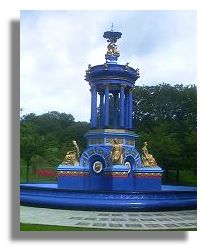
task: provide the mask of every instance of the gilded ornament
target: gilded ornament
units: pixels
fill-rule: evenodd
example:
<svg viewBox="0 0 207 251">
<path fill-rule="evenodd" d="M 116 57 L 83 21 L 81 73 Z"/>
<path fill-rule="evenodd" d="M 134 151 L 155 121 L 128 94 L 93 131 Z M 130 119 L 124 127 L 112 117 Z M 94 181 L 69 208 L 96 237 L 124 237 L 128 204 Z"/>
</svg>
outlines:
<svg viewBox="0 0 207 251">
<path fill-rule="evenodd" d="M 112 146 L 111 156 L 111 160 L 113 164 L 118 164 L 122 165 L 123 163 L 123 144 L 120 144 L 118 141 L 118 139 L 113 139 Z"/>
<path fill-rule="evenodd" d="M 115 55 L 119 56 L 120 55 L 119 52 L 117 48 L 117 46 L 114 42 L 110 42 L 107 47 L 107 55 Z"/>
<path fill-rule="evenodd" d="M 78 161 L 80 154 L 79 148 L 76 141 L 74 139 L 72 142 L 74 146 L 73 150 L 68 151 L 62 163 L 64 165 L 78 165 Z"/>
<path fill-rule="evenodd" d="M 147 142 L 144 142 L 144 144 L 142 148 L 142 158 L 143 166 L 149 167 L 153 167 L 157 166 L 156 160 L 155 159 L 152 154 L 149 154 L 148 151 L 147 146 Z"/>
</svg>

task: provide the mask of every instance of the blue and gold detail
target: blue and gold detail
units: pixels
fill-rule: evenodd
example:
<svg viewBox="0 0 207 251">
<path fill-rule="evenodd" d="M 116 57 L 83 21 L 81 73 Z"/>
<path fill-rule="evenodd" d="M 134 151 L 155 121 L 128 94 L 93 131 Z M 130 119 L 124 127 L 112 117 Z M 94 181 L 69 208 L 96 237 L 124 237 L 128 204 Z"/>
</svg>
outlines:
<svg viewBox="0 0 207 251">
<path fill-rule="evenodd" d="M 90 87 L 91 97 L 91 118 L 90 120 L 91 128 L 85 135 L 87 141 L 88 147 L 81 155 L 76 165 L 66 164 L 62 164 L 57 168 L 58 174 L 58 187 L 74 190 L 109 191 L 126 191 L 161 190 L 162 169 L 158 167 L 152 155 L 148 153 L 145 145 L 141 156 L 135 147 L 135 141 L 139 136 L 132 131 L 132 118 L 133 114 L 132 105 L 132 91 L 136 81 L 139 77 L 139 69 L 135 69 L 127 63 L 123 65 L 116 63 L 120 55 L 116 42 L 123 34 L 112 30 L 104 33 L 103 37 L 107 39 L 108 44 L 105 56 L 106 62 L 101 65 L 91 66 L 89 63 L 85 78 Z M 79 154 L 72 152 L 74 156 L 78 156 Z"/>
</svg>

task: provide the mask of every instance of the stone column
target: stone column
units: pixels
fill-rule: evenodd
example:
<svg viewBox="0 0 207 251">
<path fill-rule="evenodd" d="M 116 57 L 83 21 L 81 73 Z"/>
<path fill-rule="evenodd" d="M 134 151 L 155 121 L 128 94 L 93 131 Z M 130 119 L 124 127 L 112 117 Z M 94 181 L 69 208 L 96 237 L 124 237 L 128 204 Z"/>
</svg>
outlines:
<svg viewBox="0 0 207 251">
<path fill-rule="evenodd" d="M 124 123 L 125 121 L 124 120 L 125 114 L 123 113 L 125 113 L 124 109 L 125 111 L 124 102 L 125 104 L 124 99 L 124 87 L 126 86 L 122 85 L 121 84 L 120 95 L 120 128 L 124 128 Z"/>
<path fill-rule="evenodd" d="M 117 124 L 118 112 L 117 101 L 118 103 L 118 96 L 119 94 L 118 93 L 114 93 L 113 96 L 114 100 L 113 98 L 113 128 L 117 128 Z"/>
<path fill-rule="evenodd" d="M 102 92 L 99 93 L 100 97 L 100 128 L 103 128 L 103 123 L 104 125 L 103 121 L 103 117 L 104 113 L 103 115 L 104 111 L 104 93 Z"/>
<path fill-rule="evenodd" d="M 104 89 L 105 95 L 105 99 L 104 114 L 104 126 L 106 129 L 109 125 L 109 85 L 105 85 L 105 91 Z"/>
<path fill-rule="evenodd" d="M 96 128 L 97 126 L 97 93 L 96 86 L 94 85 L 92 86 L 91 87 L 91 126 L 92 128 Z"/>
<path fill-rule="evenodd" d="M 131 129 L 132 129 L 132 89 L 129 89 L 129 108 L 128 106 L 129 112 L 129 117 L 128 128 Z"/>
</svg>

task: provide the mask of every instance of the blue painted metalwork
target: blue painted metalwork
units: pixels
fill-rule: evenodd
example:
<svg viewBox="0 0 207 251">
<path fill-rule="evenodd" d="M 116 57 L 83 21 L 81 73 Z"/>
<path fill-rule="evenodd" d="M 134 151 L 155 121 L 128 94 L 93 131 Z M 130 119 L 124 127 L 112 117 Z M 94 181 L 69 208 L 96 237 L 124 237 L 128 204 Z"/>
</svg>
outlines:
<svg viewBox="0 0 207 251">
<path fill-rule="evenodd" d="M 100 92 L 100 128 L 103 128 L 104 122 L 104 96 L 103 92 Z"/>
<path fill-rule="evenodd" d="M 97 93 L 96 88 L 97 87 L 93 86 L 91 88 L 91 126 L 92 128 L 96 128 L 97 126 Z"/>
<path fill-rule="evenodd" d="M 122 84 L 120 91 L 120 128 L 124 128 L 124 87 Z"/>
<path fill-rule="evenodd" d="M 128 107 L 129 112 L 128 119 L 128 127 L 131 131 L 132 127 L 132 90 L 129 90 L 129 94 Z"/>
<path fill-rule="evenodd" d="M 105 85 L 105 99 L 104 114 L 104 126 L 106 129 L 109 125 L 109 86 L 107 85 Z"/>
<path fill-rule="evenodd" d="M 118 93 L 114 93 L 113 98 L 114 96 L 113 109 L 113 128 L 117 128 L 117 124 L 118 114 L 118 102 L 117 104 L 118 100 Z"/>
<path fill-rule="evenodd" d="M 128 115 L 129 117 L 128 112 L 128 94 L 129 93 L 125 92 L 125 112 L 124 110 L 125 116 L 124 114 L 125 122 L 125 129 L 129 128 L 128 127 Z"/>
<path fill-rule="evenodd" d="M 56 184 L 20 184 L 20 199 L 21 205 L 27 206 L 51 208 L 67 209 L 90 210 L 124 211 L 150 211 L 196 209 L 197 205 L 197 189 L 193 187 L 162 186 L 162 191 L 135 192 L 110 192 L 84 191 L 86 190 L 78 191 L 74 191 L 66 189 L 59 189 Z"/>
</svg>

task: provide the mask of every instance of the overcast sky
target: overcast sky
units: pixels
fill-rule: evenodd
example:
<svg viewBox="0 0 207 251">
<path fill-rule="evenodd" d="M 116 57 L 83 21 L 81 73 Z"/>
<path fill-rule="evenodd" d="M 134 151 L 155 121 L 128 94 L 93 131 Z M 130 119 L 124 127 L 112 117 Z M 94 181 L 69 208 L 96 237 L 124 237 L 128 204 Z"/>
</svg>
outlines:
<svg viewBox="0 0 207 251">
<path fill-rule="evenodd" d="M 114 30 L 122 31 L 122 38 L 118 40 L 118 46 L 120 53 L 118 63 L 124 64 L 128 61 L 130 66 L 140 69 L 140 78 L 135 85 L 154 85 L 164 82 L 172 84 L 196 84 L 196 11 L 153 11 L 21 11 L 20 28 L 21 47 L 20 52 L 20 107 L 24 109 L 22 114 L 31 113 L 41 114 L 50 111 L 56 111 L 70 113 L 74 116 L 76 121 L 89 121 L 90 117 L 90 93 L 88 84 L 84 79 L 85 74 L 88 64 L 94 65 L 104 63 L 107 43 L 103 36 L 104 31 L 111 29 L 111 24 L 114 23 Z"/>
</svg>

